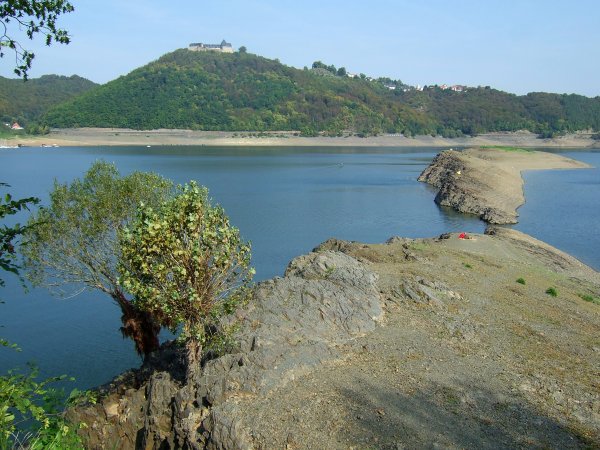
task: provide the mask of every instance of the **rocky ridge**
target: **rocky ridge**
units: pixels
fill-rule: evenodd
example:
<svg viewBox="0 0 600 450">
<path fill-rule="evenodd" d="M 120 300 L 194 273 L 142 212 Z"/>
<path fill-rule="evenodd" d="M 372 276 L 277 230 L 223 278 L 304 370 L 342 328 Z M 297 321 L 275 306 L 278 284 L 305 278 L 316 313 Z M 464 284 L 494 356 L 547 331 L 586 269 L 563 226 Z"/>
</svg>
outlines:
<svg viewBox="0 0 600 450">
<path fill-rule="evenodd" d="M 140 369 L 123 375 L 101 391 L 99 402 L 70 409 L 68 419 L 88 426 L 80 430 L 90 448 L 209 448 L 213 449 L 298 448 L 590 448 L 600 445 L 600 407 L 597 376 L 600 370 L 600 305 L 581 299 L 583 294 L 600 299 L 600 274 L 572 257 L 526 235 L 512 230 L 496 228 L 462 241 L 454 233 L 431 239 L 391 238 L 386 244 L 370 245 L 332 239 L 290 263 L 284 277 L 257 284 L 254 299 L 237 317 L 240 327 L 236 352 L 205 361 L 194 380 L 186 380 L 182 356 L 174 345 L 167 345 Z M 551 285 L 560 293 L 555 300 L 543 292 Z M 520 276 L 527 284 L 514 282 Z"/>
<path fill-rule="evenodd" d="M 439 205 L 451 207 L 457 211 L 476 215 L 486 222 L 493 224 L 517 224 L 517 208 L 525 202 L 521 171 L 526 170 L 581 168 L 590 167 L 583 163 L 554 154 L 530 151 L 510 151 L 488 148 L 473 148 L 462 151 L 446 150 L 437 155 L 429 166 L 423 171 L 418 180 L 430 184 L 439 189 L 434 201 Z"/>
</svg>

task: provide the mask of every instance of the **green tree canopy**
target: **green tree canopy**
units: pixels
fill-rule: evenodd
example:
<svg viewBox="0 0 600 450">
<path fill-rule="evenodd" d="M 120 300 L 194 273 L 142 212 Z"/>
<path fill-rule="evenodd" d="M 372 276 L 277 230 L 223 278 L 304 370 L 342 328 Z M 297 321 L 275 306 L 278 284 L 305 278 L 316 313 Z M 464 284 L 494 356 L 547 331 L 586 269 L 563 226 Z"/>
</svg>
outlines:
<svg viewBox="0 0 600 450">
<path fill-rule="evenodd" d="M 30 227 L 26 235 L 23 251 L 28 269 L 28 278 L 35 284 L 58 288 L 63 295 L 65 286 L 83 286 L 107 293 L 122 309 L 122 333 L 135 341 L 137 352 L 146 354 L 158 347 L 158 327 L 150 316 L 137 310 L 118 282 L 117 263 L 121 252 L 117 233 L 133 219 L 140 204 L 157 206 L 171 194 L 172 183 L 156 174 L 137 172 L 122 177 L 114 165 L 101 161 L 94 163 L 82 179 L 77 179 L 69 184 L 56 182 L 50 196 L 50 206 L 41 209 L 29 222 Z"/>
<path fill-rule="evenodd" d="M 157 209 L 146 207 L 141 209 L 135 221 L 121 231 L 122 252 L 119 269 L 123 286 L 134 296 L 136 306 L 150 313 L 163 325 L 175 331 L 182 325 L 182 338 L 186 339 L 188 351 L 188 370 L 192 371 L 200 356 L 203 346 L 220 337 L 223 331 L 220 320 L 232 312 L 244 298 L 254 271 L 250 266 L 250 245 L 242 240 L 238 229 L 232 226 L 223 209 L 219 206 L 211 205 L 206 188 L 200 187 L 193 182 L 180 188 L 176 196 L 166 202 Z"/>
<path fill-rule="evenodd" d="M 73 11 L 74 9 L 70 2 L 65 0 L 1 0 L 0 5 L 0 23 L 4 29 L 0 28 L 0 57 L 4 56 L 6 47 L 14 52 L 16 60 L 15 74 L 26 79 L 35 55 L 24 47 L 14 33 L 24 32 L 27 39 L 32 39 L 40 33 L 44 38 L 47 46 L 55 42 L 66 44 L 70 43 L 70 38 L 66 30 L 58 28 L 57 22 L 60 16 Z"/>
</svg>

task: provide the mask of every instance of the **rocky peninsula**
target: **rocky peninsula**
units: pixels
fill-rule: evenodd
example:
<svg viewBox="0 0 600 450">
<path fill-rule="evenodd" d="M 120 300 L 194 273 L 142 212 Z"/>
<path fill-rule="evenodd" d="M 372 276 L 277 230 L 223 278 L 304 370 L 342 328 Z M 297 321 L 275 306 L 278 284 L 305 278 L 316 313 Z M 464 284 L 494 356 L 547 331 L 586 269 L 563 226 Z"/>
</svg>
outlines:
<svg viewBox="0 0 600 450">
<path fill-rule="evenodd" d="M 471 148 L 463 151 L 449 150 L 441 152 L 423 172 L 417 180 L 428 183 L 439 189 L 435 199 L 436 204 L 450 207 L 462 213 L 475 214 L 488 223 L 497 224 L 517 224 L 517 208 L 525 203 L 521 172 L 527 170 L 570 169 L 591 167 L 584 163 L 555 154 L 514 148 Z"/>
<path fill-rule="evenodd" d="M 284 275 L 256 285 L 253 301 L 237 315 L 240 327 L 235 350 L 220 357 L 206 358 L 194 379 L 186 379 L 182 356 L 175 345 L 166 345 L 140 369 L 126 373 L 100 390 L 98 402 L 72 408 L 67 415 L 74 422 L 87 424 L 80 431 L 90 448 L 152 449 L 179 448 L 243 449 L 368 448 L 597 448 L 600 444 L 600 407 L 598 374 L 600 367 L 600 274 L 568 255 L 521 232 L 489 226 L 487 233 L 460 240 L 455 233 L 428 239 L 391 238 L 387 243 L 370 245 L 332 239 L 290 263 Z"/>
</svg>

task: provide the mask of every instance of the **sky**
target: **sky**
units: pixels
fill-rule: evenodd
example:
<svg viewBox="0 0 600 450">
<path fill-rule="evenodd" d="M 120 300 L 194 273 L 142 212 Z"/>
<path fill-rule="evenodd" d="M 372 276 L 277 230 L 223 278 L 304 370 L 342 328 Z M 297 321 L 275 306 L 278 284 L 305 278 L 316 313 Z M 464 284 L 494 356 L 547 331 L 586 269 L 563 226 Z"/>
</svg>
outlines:
<svg viewBox="0 0 600 450">
<path fill-rule="evenodd" d="M 236 49 L 243 45 L 251 52 L 299 68 L 320 60 L 329 65 L 344 66 L 350 72 L 399 79 L 410 85 L 453 84 L 489 86 L 519 95 L 535 91 L 582 94 L 591 97 L 600 95 L 600 0 L 395 0 L 300 0 L 222 0 L 216 1 L 194 0 L 71 0 L 76 10 L 60 19 L 60 26 L 68 30 L 72 38 L 71 44 L 46 47 L 40 38 L 30 41 L 23 37 L 21 43 L 36 54 L 30 78 L 46 74 L 79 75 L 98 83 L 106 83 L 191 42 L 219 43 L 225 38 Z M 13 60 L 8 52 L 0 63 L 0 75 L 12 78 Z"/>
</svg>

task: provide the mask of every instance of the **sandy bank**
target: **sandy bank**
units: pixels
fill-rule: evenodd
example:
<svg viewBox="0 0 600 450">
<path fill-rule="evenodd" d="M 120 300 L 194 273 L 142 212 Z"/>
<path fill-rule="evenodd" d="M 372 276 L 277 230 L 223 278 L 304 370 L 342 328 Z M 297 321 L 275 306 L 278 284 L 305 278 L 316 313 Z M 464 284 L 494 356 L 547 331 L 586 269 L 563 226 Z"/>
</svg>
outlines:
<svg viewBox="0 0 600 450">
<path fill-rule="evenodd" d="M 536 135 L 528 132 L 504 133 L 488 133 L 476 137 L 450 138 L 423 136 L 408 138 L 401 135 L 386 135 L 364 138 L 354 137 L 299 137 L 290 132 L 275 132 L 264 134 L 259 137 L 254 133 L 217 132 L 182 130 L 152 130 L 146 131 L 106 128 L 81 128 L 77 129 L 54 129 L 49 135 L 32 138 L 15 139 L 15 142 L 25 146 L 57 145 L 62 146 L 81 146 L 182 145 L 229 146 L 311 146 L 402 147 L 459 147 L 505 145 L 525 147 L 591 148 L 600 144 L 592 139 L 590 133 L 579 133 L 553 139 L 538 139 Z"/>
<path fill-rule="evenodd" d="M 525 202 L 521 172 L 527 170 L 569 169 L 588 168 L 587 164 L 555 154 L 535 151 L 509 151 L 497 149 L 472 148 L 461 152 L 450 150 L 440 153 L 418 179 L 440 189 L 435 199 L 438 204 L 451 207 L 460 212 L 478 215 L 484 221 L 497 224 L 517 223 L 517 208 Z"/>
</svg>

